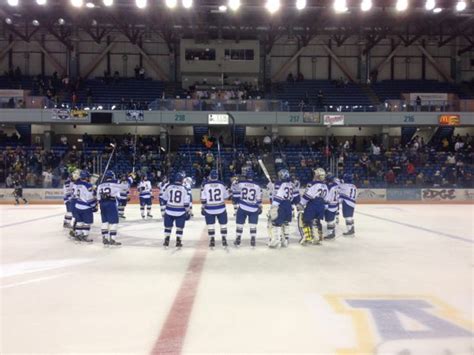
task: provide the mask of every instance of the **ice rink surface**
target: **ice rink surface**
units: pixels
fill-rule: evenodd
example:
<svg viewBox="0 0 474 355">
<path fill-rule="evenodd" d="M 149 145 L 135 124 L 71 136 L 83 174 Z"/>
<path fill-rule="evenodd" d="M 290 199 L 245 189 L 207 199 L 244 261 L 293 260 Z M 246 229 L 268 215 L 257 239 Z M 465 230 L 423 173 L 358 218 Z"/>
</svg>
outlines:
<svg viewBox="0 0 474 355">
<path fill-rule="evenodd" d="M 220 354 L 224 353 L 349 354 L 473 354 L 473 279 L 474 205 L 359 205 L 356 210 L 356 238 L 342 237 L 343 223 L 338 226 L 338 237 L 319 246 L 300 247 L 295 227 L 289 249 L 270 250 L 266 246 L 266 218 L 260 220 L 257 247 L 250 249 L 247 226 L 242 247 L 209 250 L 204 220 L 199 214 L 200 206 L 194 206 L 196 217 L 187 224 L 184 235 L 184 249 L 162 249 L 163 229 L 158 207 L 153 210 L 156 219 L 141 221 L 137 204 L 126 207 L 127 220 L 120 225 L 118 239 L 124 243 L 120 248 L 104 248 L 101 243 L 98 214 L 92 233 L 93 245 L 77 244 L 69 240 L 62 226 L 63 207 L 34 205 L 17 207 L 4 205 L 0 207 L 1 293 L 0 353 L 47 353 Z M 231 216 L 229 226 L 229 240 L 234 241 L 235 221 Z"/>
</svg>

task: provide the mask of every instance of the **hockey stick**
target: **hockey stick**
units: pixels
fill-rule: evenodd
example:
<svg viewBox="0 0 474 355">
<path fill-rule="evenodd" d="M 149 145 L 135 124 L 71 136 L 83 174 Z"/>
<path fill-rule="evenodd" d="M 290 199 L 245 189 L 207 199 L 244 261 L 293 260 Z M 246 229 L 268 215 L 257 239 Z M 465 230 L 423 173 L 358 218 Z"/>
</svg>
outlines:
<svg viewBox="0 0 474 355">
<path fill-rule="evenodd" d="M 271 184 L 272 182 L 272 181 L 267 169 L 264 164 L 262 160 L 260 159 L 258 159 L 258 162 L 265 176 L 268 180 Z"/>
<path fill-rule="evenodd" d="M 220 142 L 218 138 L 217 143 L 218 156 L 217 163 L 217 167 L 219 179 L 221 179 L 222 181 L 223 177 L 221 175 L 221 164 L 222 164 L 220 148 Z"/>
<path fill-rule="evenodd" d="M 137 139 L 138 121 L 138 119 L 135 115 L 135 123 L 136 121 L 135 127 L 134 144 L 133 161 L 133 163 L 132 172 L 135 173 L 136 157 Z"/>
<path fill-rule="evenodd" d="M 101 178 L 100 183 L 100 185 L 103 181 L 105 176 L 105 174 L 108 170 L 110 163 L 115 152 L 116 146 L 115 144 L 110 143 L 110 146 L 114 148 L 113 149 L 110 155 L 107 163 Z"/>
</svg>

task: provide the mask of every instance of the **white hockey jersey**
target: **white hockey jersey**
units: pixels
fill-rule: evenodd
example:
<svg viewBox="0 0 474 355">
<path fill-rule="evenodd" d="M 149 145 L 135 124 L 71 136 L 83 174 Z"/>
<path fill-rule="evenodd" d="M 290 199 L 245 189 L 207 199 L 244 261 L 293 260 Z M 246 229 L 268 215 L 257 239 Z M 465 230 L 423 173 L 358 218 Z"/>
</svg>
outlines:
<svg viewBox="0 0 474 355">
<path fill-rule="evenodd" d="M 99 201 L 114 201 L 116 202 L 120 197 L 122 190 L 122 184 L 114 180 L 110 181 L 107 181 L 100 184 L 97 189 L 97 197 Z"/>
<path fill-rule="evenodd" d="M 75 182 L 73 189 L 73 195 L 75 198 L 75 208 L 82 210 L 90 209 L 95 208 L 96 204 L 96 199 L 92 184 L 85 181 L 79 180 Z"/>
<path fill-rule="evenodd" d="M 340 195 L 342 202 L 347 204 L 347 205 L 351 207 L 355 207 L 356 204 L 357 190 L 356 186 L 354 184 L 346 183 L 342 183 L 340 186 Z"/>
<path fill-rule="evenodd" d="M 66 179 L 63 186 L 63 197 L 64 203 L 69 202 L 70 198 L 71 199 L 73 192 L 73 183 L 70 179 Z"/>
<path fill-rule="evenodd" d="M 233 180 L 235 181 L 232 181 L 230 189 L 231 189 L 232 197 L 235 200 L 239 198 L 239 194 L 238 185 L 239 182 L 237 180 Z"/>
<path fill-rule="evenodd" d="M 325 204 L 329 201 L 327 199 L 328 193 L 328 189 L 326 184 L 322 182 L 315 181 L 310 183 L 306 189 L 301 199 L 301 205 L 305 206 L 308 202 L 313 201 L 318 201 Z"/>
<path fill-rule="evenodd" d="M 262 190 L 259 185 L 252 181 L 243 181 L 238 183 L 237 188 L 239 194 L 238 195 L 239 208 L 240 208 L 248 212 L 257 212 L 261 206 L 262 202 Z"/>
<path fill-rule="evenodd" d="M 138 185 L 139 196 L 140 198 L 144 198 L 146 199 L 151 198 L 152 192 L 152 186 L 150 181 L 148 180 L 144 181 L 141 181 Z"/>
<path fill-rule="evenodd" d="M 331 183 L 327 185 L 328 191 L 327 200 L 327 204 L 328 202 L 327 209 L 331 212 L 336 212 L 338 208 L 339 200 L 339 184 L 335 183 Z"/>
<path fill-rule="evenodd" d="M 132 177 L 128 177 L 126 180 L 122 180 L 118 183 L 120 187 L 120 194 L 118 198 L 123 201 L 128 199 L 129 191 L 130 193 L 130 188 L 133 183 L 133 179 Z"/>
<path fill-rule="evenodd" d="M 225 204 L 225 200 L 229 199 L 230 195 L 226 187 L 222 182 L 218 181 L 207 182 L 207 183 L 203 185 L 201 192 L 201 202 L 207 214 L 215 215 L 223 213 L 226 209 Z"/>
<path fill-rule="evenodd" d="M 180 184 L 175 184 L 173 183 L 168 185 L 163 195 L 163 200 L 166 205 L 165 213 L 169 215 L 178 217 L 183 215 L 189 210 L 191 201 L 188 192 L 184 186 Z"/>
<path fill-rule="evenodd" d="M 278 182 L 275 182 L 271 196 L 272 196 L 272 204 L 273 206 L 277 206 L 281 203 L 286 201 L 291 203 L 293 201 L 294 197 L 294 188 L 293 183 L 288 181 L 284 182 L 276 181 Z"/>
<path fill-rule="evenodd" d="M 162 200 L 163 198 L 164 193 L 166 189 L 170 184 L 169 182 L 161 182 L 158 184 L 159 192 L 159 199 Z"/>
</svg>

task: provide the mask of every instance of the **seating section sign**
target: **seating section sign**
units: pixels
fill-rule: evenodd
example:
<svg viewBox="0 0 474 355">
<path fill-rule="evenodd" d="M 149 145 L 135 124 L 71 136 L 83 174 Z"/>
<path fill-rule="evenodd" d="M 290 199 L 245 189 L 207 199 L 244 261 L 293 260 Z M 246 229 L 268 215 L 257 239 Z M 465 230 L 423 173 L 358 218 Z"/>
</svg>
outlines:
<svg viewBox="0 0 474 355">
<path fill-rule="evenodd" d="M 57 109 L 53 109 L 51 118 L 54 120 L 88 120 L 89 115 L 89 111 L 83 110 L 69 109 L 63 108 L 59 108 Z"/>
</svg>

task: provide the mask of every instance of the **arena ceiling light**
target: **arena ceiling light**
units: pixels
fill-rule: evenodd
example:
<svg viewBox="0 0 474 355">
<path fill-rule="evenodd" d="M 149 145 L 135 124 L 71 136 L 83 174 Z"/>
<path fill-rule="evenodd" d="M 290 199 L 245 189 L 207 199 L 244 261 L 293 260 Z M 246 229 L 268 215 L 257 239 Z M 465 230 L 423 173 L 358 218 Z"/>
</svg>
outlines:
<svg viewBox="0 0 474 355">
<path fill-rule="evenodd" d="M 47 0 L 36 0 L 36 3 L 41 6 L 43 6 L 47 4 Z"/>
<path fill-rule="evenodd" d="M 34 19 L 32 22 L 32 25 L 36 27 L 38 27 L 40 24 L 38 20 Z"/>
<path fill-rule="evenodd" d="M 7 25 L 12 25 L 13 23 L 12 19 L 11 18 L 7 18 L 6 17 L 5 22 Z"/>
<path fill-rule="evenodd" d="M 438 13 L 442 12 L 442 8 L 438 7 L 433 9 L 433 13 Z"/>
<path fill-rule="evenodd" d="M 182 0 L 182 6 L 186 9 L 190 9 L 193 5 L 193 0 Z"/>
<path fill-rule="evenodd" d="M 267 0 L 265 6 L 268 11 L 272 14 L 276 13 L 280 8 L 281 5 L 280 0 Z"/>
<path fill-rule="evenodd" d="M 142 9 L 146 8 L 147 4 L 147 0 L 135 0 L 135 2 L 136 6 L 140 9 Z"/>
<path fill-rule="evenodd" d="M 297 10 L 302 10 L 306 7 L 307 3 L 307 1 L 305 0 L 296 0 L 296 6 Z"/>
<path fill-rule="evenodd" d="M 74 7 L 79 8 L 83 6 L 83 0 L 71 0 L 71 5 Z"/>
<path fill-rule="evenodd" d="M 176 7 L 177 5 L 177 0 L 165 0 L 165 3 L 168 8 L 172 9 Z"/>
<path fill-rule="evenodd" d="M 337 13 L 343 13 L 347 11 L 348 10 L 347 5 L 347 4 L 346 0 L 335 0 L 333 6 L 334 11 Z"/>
<path fill-rule="evenodd" d="M 361 5 L 361 11 L 365 12 L 370 10 L 371 9 L 373 5 L 372 0 L 362 0 Z"/>
<path fill-rule="evenodd" d="M 456 11 L 461 12 L 465 10 L 467 6 L 467 5 L 466 1 L 462 0 L 461 0 L 457 2 L 456 7 Z"/>
<path fill-rule="evenodd" d="M 103 0 L 103 2 L 104 6 L 108 7 L 113 6 L 114 1 L 112 0 Z"/>
<path fill-rule="evenodd" d="M 408 0 L 397 0 L 396 5 L 396 9 L 399 13 L 400 12 L 407 10 L 408 6 Z"/>
<path fill-rule="evenodd" d="M 241 1 L 239 0 L 229 0 L 228 2 L 228 6 L 232 11 L 236 11 L 240 8 L 241 4 Z"/>
<path fill-rule="evenodd" d="M 436 6 L 436 1 L 434 0 L 426 0 L 425 7 L 426 10 L 429 11 L 433 10 Z"/>
<path fill-rule="evenodd" d="M 87 2 L 86 5 L 87 8 L 94 8 L 95 6 L 96 5 L 92 2 Z"/>
<path fill-rule="evenodd" d="M 65 25 L 65 20 L 63 18 L 59 18 L 58 20 L 58 24 L 61 26 Z"/>
<path fill-rule="evenodd" d="M 8 5 L 13 6 L 11 7 L 15 7 L 19 5 L 19 0 L 7 0 Z"/>
</svg>

